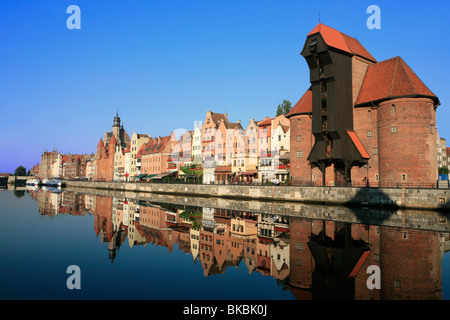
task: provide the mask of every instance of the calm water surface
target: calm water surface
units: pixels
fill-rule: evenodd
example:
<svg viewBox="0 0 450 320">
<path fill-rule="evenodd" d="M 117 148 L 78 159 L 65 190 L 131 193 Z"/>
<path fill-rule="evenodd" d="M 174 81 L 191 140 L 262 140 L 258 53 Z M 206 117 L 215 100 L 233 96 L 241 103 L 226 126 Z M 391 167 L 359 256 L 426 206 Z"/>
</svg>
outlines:
<svg viewBox="0 0 450 320">
<path fill-rule="evenodd" d="M 272 214 L 169 203 L 145 201 L 117 196 L 38 190 L 0 191 L 0 299 L 152 299 L 161 300 L 180 299 L 195 300 L 199 299 L 268 300 L 324 299 L 410 299 L 449 300 L 450 274 L 449 238 L 447 215 L 435 213 L 394 213 L 383 223 L 372 224 L 362 221 L 361 215 L 351 213 L 343 215 L 338 212 L 339 220 L 316 218 L 313 211 L 306 216 Z M 66 283 L 71 274 L 67 273 L 67 267 L 74 264 L 80 268 L 81 289 L 69 290 Z M 373 264 L 379 267 L 381 289 L 369 289 L 367 268 Z"/>
</svg>

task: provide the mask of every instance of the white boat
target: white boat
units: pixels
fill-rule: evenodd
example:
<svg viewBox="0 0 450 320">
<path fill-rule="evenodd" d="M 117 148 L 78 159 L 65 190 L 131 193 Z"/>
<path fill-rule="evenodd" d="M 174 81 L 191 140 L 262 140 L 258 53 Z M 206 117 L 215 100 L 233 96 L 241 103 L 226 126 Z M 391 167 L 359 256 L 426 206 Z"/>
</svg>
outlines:
<svg viewBox="0 0 450 320">
<path fill-rule="evenodd" d="M 41 182 L 39 178 L 33 178 L 31 179 L 27 179 L 25 184 L 29 186 L 39 186 Z"/>
<path fill-rule="evenodd" d="M 45 192 L 57 193 L 61 193 L 61 188 L 52 186 L 44 186 L 40 189 L 43 190 Z"/>
<path fill-rule="evenodd" d="M 62 184 L 62 180 L 59 178 L 44 178 L 41 183 L 44 186 L 57 187 L 61 187 Z"/>
<path fill-rule="evenodd" d="M 32 191 L 38 191 L 40 190 L 40 186 L 38 185 L 29 185 L 29 184 L 25 186 L 27 190 Z"/>
</svg>

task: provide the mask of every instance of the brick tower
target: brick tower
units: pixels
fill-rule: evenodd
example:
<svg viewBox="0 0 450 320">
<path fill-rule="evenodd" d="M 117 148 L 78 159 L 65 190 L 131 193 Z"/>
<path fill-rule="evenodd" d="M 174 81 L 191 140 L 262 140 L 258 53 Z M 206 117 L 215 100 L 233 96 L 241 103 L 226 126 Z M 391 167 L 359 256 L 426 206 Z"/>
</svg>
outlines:
<svg viewBox="0 0 450 320">
<path fill-rule="evenodd" d="M 439 104 L 439 100 L 423 83 L 404 61 L 398 56 L 367 67 L 368 68 L 355 104 L 355 115 L 358 114 L 359 126 L 369 128 L 376 136 L 376 143 L 372 142 L 371 149 L 377 153 L 371 157 L 379 160 L 370 167 L 378 168 L 378 180 L 381 185 L 391 185 L 395 183 L 435 183 L 437 179 L 437 150 L 436 109 Z M 368 110 L 372 110 L 371 120 L 360 114 L 367 114 Z M 371 144 L 367 140 L 367 145 Z"/>
</svg>

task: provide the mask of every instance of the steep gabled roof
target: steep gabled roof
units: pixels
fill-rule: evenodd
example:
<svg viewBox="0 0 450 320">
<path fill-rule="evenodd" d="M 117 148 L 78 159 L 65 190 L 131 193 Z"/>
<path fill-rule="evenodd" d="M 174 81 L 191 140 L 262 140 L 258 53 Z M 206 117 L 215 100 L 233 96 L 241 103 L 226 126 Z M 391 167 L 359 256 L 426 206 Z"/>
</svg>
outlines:
<svg viewBox="0 0 450 320">
<path fill-rule="evenodd" d="M 214 123 L 215 123 L 217 127 L 221 121 L 229 122 L 228 121 L 227 114 L 223 114 L 211 112 L 211 117 Z"/>
<path fill-rule="evenodd" d="M 110 142 L 109 140 L 109 144 L 116 144 L 117 143 L 114 133 L 111 137 Z"/>
<path fill-rule="evenodd" d="M 258 126 L 262 126 L 271 125 L 272 121 L 272 118 L 268 117 L 265 117 L 265 118 L 257 123 Z"/>
<path fill-rule="evenodd" d="M 243 129 L 240 123 L 241 122 L 236 123 L 232 123 L 227 121 L 226 124 L 225 122 L 227 128 L 232 129 Z"/>
<path fill-rule="evenodd" d="M 286 116 L 287 118 L 300 114 L 312 114 L 312 91 L 311 86 L 304 94 L 300 99 L 294 106 Z"/>
<path fill-rule="evenodd" d="M 308 35 L 308 36 L 319 33 L 322 37 L 326 44 L 330 47 L 355 55 L 362 57 L 373 62 L 377 62 L 375 58 L 362 46 L 358 40 L 347 35 L 337 30 L 327 26 L 321 23 L 319 23 Z"/>
<path fill-rule="evenodd" d="M 435 101 L 436 106 L 439 104 L 439 100 L 426 86 L 420 79 L 399 56 L 371 65 L 368 68 L 355 104 L 355 106 L 384 101 L 385 100 L 403 97 L 428 97 Z"/>
</svg>

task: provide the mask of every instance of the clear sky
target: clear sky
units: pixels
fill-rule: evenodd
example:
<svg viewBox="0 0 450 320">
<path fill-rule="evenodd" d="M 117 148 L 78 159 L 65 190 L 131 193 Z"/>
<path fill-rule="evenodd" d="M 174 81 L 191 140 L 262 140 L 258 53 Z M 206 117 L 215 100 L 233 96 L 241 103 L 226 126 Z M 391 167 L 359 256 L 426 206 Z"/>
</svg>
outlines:
<svg viewBox="0 0 450 320">
<path fill-rule="evenodd" d="M 0 172 L 13 172 L 20 164 L 29 169 L 39 161 L 42 151 L 55 149 L 62 153 L 92 153 L 106 130 L 110 131 L 117 109 L 128 133 L 148 133 L 152 136 L 167 135 L 174 129 L 193 129 L 195 120 L 203 121 L 207 110 L 227 114 L 231 122 L 240 120 L 246 128 L 250 118 L 257 120 L 275 115 L 277 105 L 285 98 L 295 104 L 309 86 L 309 72 L 305 61 L 300 55 L 306 35 L 320 22 L 358 39 L 379 62 L 399 55 L 441 101 L 437 114 L 438 134 L 450 141 L 449 112 L 450 88 L 448 79 L 450 39 L 449 32 L 450 0 L 410 1 L 357 1 L 241 0 L 135 0 L 131 1 L 99 0 L 25 0 L 21 1 L 0 1 L 0 113 L 1 117 Z M 68 29 L 66 23 L 71 14 L 65 12 L 70 5 L 78 5 L 81 11 L 81 29 Z M 366 21 L 372 15 L 366 12 L 369 5 L 377 5 L 381 10 L 381 29 L 368 29 Z"/>
</svg>

